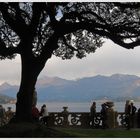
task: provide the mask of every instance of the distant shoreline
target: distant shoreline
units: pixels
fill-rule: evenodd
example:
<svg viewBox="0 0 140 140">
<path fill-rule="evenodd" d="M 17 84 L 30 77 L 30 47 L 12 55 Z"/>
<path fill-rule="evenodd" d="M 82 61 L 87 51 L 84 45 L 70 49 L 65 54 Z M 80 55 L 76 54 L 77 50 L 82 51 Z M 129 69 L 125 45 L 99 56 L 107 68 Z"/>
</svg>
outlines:
<svg viewBox="0 0 140 140">
<path fill-rule="evenodd" d="M 90 112 L 90 107 L 92 103 L 91 101 L 89 102 L 39 102 L 37 103 L 37 107 L 40 111 L 42 105 L 45 104 L 46 104 L 47 107 L 49 112 L 61 112 L 63 111 L 63 107 L 65 106 L 68 107 L 68 111 L 71 112 Z M 124 112 L 125 104 L 125 102 L 114 102 L 114 110 L 120 112 Z M 12 107 L 12 110 L 15 111 L 16 105 L 14 104 L 3 104 L 3 106 L 7 111 L 8 107 Z M 96 111 L 99 112 L 100 112 L 101 108 L 101 104 L 104 102 L 100 101 L 96 101 L 96 107 L 97 105 Z M 134 100 L 134 104 L 138 110 L 139 107 L 140 109 L 140 102 L 135 102 Z"/>
<path fill-rule="evenodd" d="M 65 102 L 69 103 L 73 102 L 74 103 L 84 103 L 96 101 L 97 102 L 104 102 L 108 101 L 117 102 L 125 102 L 127 100 L 134 100 L 134 102 L 140 102 L 140 99 L 132 98 L 134 97 L 130 98 L 125 98 L 121 99 L 121 97 L 117 99 L 95 99 L 88 101 L 73 101 L 69 100 L 69 101 L 62 100 L 61 102 L 60 100 L 56 101 L 58 100 L 54 101 L 49 100 L 47 101 L 48 100 L 44 101 L 37 101 L 40 103 L 44 103 L 44 102 L 48 103 L 46 102 L 51 103 L 57 103 L 55 102 L 60 103 L 67 103 Z M 14 100 L 12 100 L 4 102 L 0 102 L 0 104 L 16 104 L 16 99 Z"/>
</svg>

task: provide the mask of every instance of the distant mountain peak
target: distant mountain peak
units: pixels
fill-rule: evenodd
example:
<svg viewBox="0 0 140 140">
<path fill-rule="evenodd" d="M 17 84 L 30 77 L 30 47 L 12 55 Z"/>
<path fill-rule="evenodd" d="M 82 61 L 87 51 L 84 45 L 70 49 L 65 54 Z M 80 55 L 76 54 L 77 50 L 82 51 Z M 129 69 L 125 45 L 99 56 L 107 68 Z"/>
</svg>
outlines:
<svg viewBox="0 0 140 140">
<path fill-rule="evenodd" d="M 54 85 L 57 86 L 66 84 L 72 81 L 70 80 L 68 80 L 57 77 L 51 77 L 45 76 L 43 77 L 38 79 L 37 84 L 37 86 L 42 86 L 42 87 L 46 86 L 50 86 Z"/>
<path fill-rule="evenodd" d="M 105 97 L 106 97 L 110 99 L 115 99 L 120 98 L 121 100 L 123 96 L 128 98 L 129 96 L 137 98 L 140 97 L 140 77 L 134 75 L 122 74 L 114 74 L 110 76 L 99 75 L 88 77 L 81 78 L 77 80 L 67 80 L 62 78 L 56 77 L 50 77 L 44 76 L 39 78 L 37 82 L 37 85 L 38 101 L 89 101 L 92 99 L 101 99 Z M 0 86 L 0 94 L 1 94 L 16 98 L 16 95 L 19 88 L 19 86 L 13 86 L 6 82 L 1 85 Z"/>
<path fill-rule="evenodd" d="M 132 79 L 136 80 L 134 79 L 139 79 L 140 77 L 136 76 L 136 75 L 122 74 L 114 74 L 110 76 L 111 78 L 116 79 L 122 80 L 123 79 L 129 80 L 129 79 L 133 80 Z"/>
<path fill-rule="evenodd" d="M 7 82 L 5 82 L 0 85 L 2 87 L 7 87 L 5 88 L 12 86 Z"/>
<path fill-rule="evenodd" d="M 126 74 L 120 74 L 119 73 L 111 75 L 111 77 L 122 77 L 128 75 Z"/>
<path fill-rule="evenodd" d="M 5 82 L 4 83 L 0 85 L 0 91 L 3 90 L 10 88 L 11 86 L 9 83 Z"/>
</svg>

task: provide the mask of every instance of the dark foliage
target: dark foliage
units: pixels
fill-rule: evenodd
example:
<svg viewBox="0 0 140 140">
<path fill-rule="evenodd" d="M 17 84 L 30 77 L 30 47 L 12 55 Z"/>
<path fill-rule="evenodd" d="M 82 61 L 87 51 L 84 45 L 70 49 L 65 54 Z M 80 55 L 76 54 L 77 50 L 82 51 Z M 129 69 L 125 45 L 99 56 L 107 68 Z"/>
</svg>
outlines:
<svg viewBox="0 0 140 140">
<path fill-rule="evenodd" d="M 139 37 L 140 35 L 140 18 L 139 3 L 0 3 L 0 51 L 1 59 L 8 58 L 12 58 L 16 53 L 20 54 L 27 51 L 30 57 L 43 57 L 43 59 L 48 59 L 52 53 L 65 59 L 70 59 L 75 55 L 79 58 L 86 56 L 86 53 L 91 53 L 95 52 L 96 48 L 100 47 L 103 44 L 102 37 L 109 38 L 116 43 L 124 47 L 129 49 L 139 45 L 140 41 Z M 22 49 L 21 45 L 22 41 L 27 41 L 30 45 L 30 47 L 25 46 Z"/>
</svg>

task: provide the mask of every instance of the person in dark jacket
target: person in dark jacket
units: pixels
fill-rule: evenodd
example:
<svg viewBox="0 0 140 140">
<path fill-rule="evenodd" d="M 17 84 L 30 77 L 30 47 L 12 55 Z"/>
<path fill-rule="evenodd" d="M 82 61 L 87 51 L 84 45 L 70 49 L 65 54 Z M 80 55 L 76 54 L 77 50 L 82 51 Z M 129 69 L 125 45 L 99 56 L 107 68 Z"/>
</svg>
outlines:
<svg viewBox="0 0 140 140">
<path fill-rule="evenodd" d="M 90 108 L 91 122 L 92 120 L 92 127 L 94 127 L 94 121 L 96 113 L 96 102 L 93 102 Z"/>
<path fill-rule="evenodd" d="M 140 108 L 138 109 L 137 118 L 137 123 L 139 129 L 140 127 Z"/>
<path fill-rule="evenodd" d="M 137 114 L 137 123 L 139 129 L 140 127 L 140 109 L 139 107 Z"/>
<path fill-rule="evenodd" d="M 0 106 L 0 126 L 5 124 L 5 118 L 6 114 L 5 116 L 5 110 L 1 104 Z"/>
<path fill-rule="evenodd" d="M 107 128 L 107 122 L 106 124 L 107 116 L 107 107 L 105 103 L 104 102 L 101 106 L 101 113 L 102 127 L 103 129 Z"/>
<path fill-rule="evenodd" d="M 133 128 L 134 127 L 134 123 L 135 113 L 137 109 L 134 105 L 134 104 L 132 101 L 128 106 L 127 110 L 128 108 L 127 112 L 126 116 L 127 114 L 127 129 Z"/>
</svg>

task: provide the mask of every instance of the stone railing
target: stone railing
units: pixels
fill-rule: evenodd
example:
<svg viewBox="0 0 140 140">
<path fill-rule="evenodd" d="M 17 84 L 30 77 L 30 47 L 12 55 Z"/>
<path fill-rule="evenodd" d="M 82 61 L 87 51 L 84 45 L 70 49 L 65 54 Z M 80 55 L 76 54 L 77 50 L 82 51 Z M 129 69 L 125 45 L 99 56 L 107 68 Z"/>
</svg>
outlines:
<svg viewBox="0 0 140 140">
<path fill-rule="evenodd" d="M 88 128 L 92 127 L 91 124 L 91 120 L 90 113 L 86 112 L 51 112 L 49 115 L 48 121 L 48 125 L 51 127 L 55 126 L 58 127 L 79 127 Z M 108 119 L 107 123 L 110 129 L 111 128 L 125 128 L 126 126 L 125 117 L 125 113 L 121 112 L 115 112 L 114 117 L 113 119 L 109 118 L 109 121 Z M 102 124 L 101 113 L 97 112 L 95 117 L 94 120 L 94 128 L 102 128 Z M 137 127 L 137 117 L 135 117 L 135 123 L 134 127 Z M 137 116 L 137 115 L 138 114 L 134 115 Z"/>
<path fill-rule="evenodd" d="M 48 123 L 50 123 L 47 125 L 51 126 L 55 126 L 70 127 L 91 127 L 91 120 L 90 113 L 86 112 L 69 112 L 65 113 L 61 112 L 51 112 L 49 115 L 49 119 Z M 114 127 L 124 127 L 125 125 L 124 119 L 125 115 L 124 113 L 118 113 L 117 122 L 116 122 Z M 94 120 L 94 124 L 95 128 L 101 128 L 102 126 L 102 122 L 101 115 L 100 113 L 96 113 L 95 119 Z M 118 122 L 120 123 L 117 123 Z"/>
<path fill-rule="evenodd" d="M 2 117 L 0 117 L 0 126 L 6 125 L 14 115 L 15 113 L 14 112 L 10 112 L 10 113 L 7 114 L 7 113 Z"/>
<path fill-rule="evenodd" d="M 49 115 L 48 120 L 48 124 L 46 124 L 50 127 L 75 127 L 88 128 L 92 128 L 93 126 L 92 127 L 91 117 L 89 112 L 68 112 L 66 108 L 64 106 L 64 111 L 60 112 L 50 112 Z M 109 128 L 124 128 L 126 127 L 125 114 L 124 112 L 109 112 L 108 121 L 107 119 L 107 124 Z M 97 112 L 94 119 L 94 128 L 102 128 L 102 122 L 101 113 L 99 112 Z M 4 119 L 1 119 L 0 117 L 0 126 L 7 124 L 9 122 L 10 118 L 7 116 L 8 117 L 4 117 Z M 134 126 L 134 127 L 138 127 L 137 124 L 137 114 L 136 112 L 134 119 L 135 117 Z"/>
</svg>

